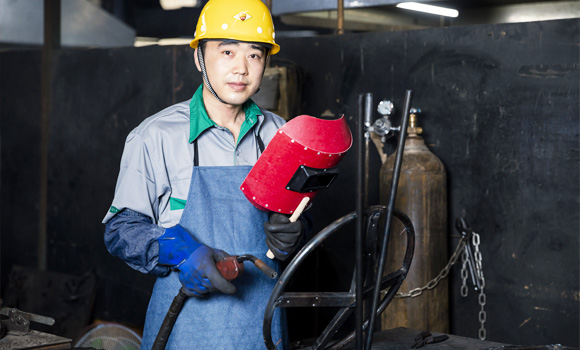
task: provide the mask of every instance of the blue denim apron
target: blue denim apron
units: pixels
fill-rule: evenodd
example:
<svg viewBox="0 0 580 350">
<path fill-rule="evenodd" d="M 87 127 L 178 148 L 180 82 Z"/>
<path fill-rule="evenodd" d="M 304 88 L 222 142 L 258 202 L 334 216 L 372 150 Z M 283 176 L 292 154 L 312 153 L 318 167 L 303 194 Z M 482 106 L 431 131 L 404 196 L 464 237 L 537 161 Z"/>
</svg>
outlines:
<svg viewBox="0 0 580 350">
<path fill-rule="evenodd" d="M 187 202 L 179 222 L 198 241 L 210 247 L 223 250 L 231 255 L 252 254 L 278 271 L 278 264 L 266 257 L 267 247 L 264 240 L 263 223 L 268 220 L 267 213 L 256 209 L 245 197 L 239 187 L 250 170 L 252 166 L 238 166 L 206 167 L 194 166 Z M 189 349 L 204 350 L 252 350 L 265 349 L 262 330 L 265 308 L 276 281 L 267 277 L 250 263 L 246 261 L 244 273 L 232 282 L 237 286 L 237 292 L 232 295 L 214 292 L 204 297 L 191 297 L 187 299 L 178 317 L 166 347 L 167 350 L 185 350 Z M 150 350 L 171 303 L 181 287 L 178 277 L 178 273 L 174 271 L 169 276 L 157 278 L 147 312 L 141 349 Z M 282 333 L 281 317 L 279 313 L 272 323 L 273 340 L 287 339 Z M 288 348 L 285 340 L 277 348 L 282 349 Z"/>
</svg>

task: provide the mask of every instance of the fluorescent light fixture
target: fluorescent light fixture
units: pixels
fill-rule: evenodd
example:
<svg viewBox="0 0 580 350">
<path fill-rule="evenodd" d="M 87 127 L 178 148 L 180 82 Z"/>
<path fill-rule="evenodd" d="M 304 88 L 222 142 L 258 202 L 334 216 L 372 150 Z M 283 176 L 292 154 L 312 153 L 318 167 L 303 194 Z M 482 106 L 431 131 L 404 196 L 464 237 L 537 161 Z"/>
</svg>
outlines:
<svg viewBox="0 0 580 350">
<path fill-rule="evenodd" d="M 400 3 L 396 5 L 396 7 L 410 10 L 428 13 L 444 16 L 451 17 L 458 17 L 458 11 L 454 9 L 451 9 L 437 6 L 429 5 L 413 2 L 403 2 L 405 3 Z"/>
<path fill-rule="evenodd" d="M 193 38 L 165 38 L 163 39 L 147 37 L 136 37 L 134 44 L 135 47 L 139 47 L 155 45 L 163 46 L 172 45 L 189 45 Z"/>
<path fill-rule="evenodd" d="M 174 10 L 179 9 L 183 7 L 195 7 L 199 6 L 197 0 L 160 0 L 161 7 L 165 10 Z"/>
</svg>

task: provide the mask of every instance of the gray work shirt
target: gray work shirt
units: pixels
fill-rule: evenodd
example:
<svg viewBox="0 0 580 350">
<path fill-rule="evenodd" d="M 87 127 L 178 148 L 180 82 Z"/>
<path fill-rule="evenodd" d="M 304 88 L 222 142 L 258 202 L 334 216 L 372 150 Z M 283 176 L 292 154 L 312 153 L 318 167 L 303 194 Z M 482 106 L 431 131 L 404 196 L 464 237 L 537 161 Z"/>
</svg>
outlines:
<svg viewBox="0 0 580 350">
<path fill-rule="evenodd" d="M 260 155 L 259 139 L 266 146 L 284 123 L 283 119 L 269 112 L 262 110 L 251 101 L 244 104 L 245 119 L 241 127 L 237 144 L 230 130 L 218 126 L 207 116 L 200 88 L 189 102 L 183 102 L 169 107 L 145 120 L 128 135 L 122 157 L 120 171 L 111 208 L 103 220 L 106 224 L 105 244 L 111 254 L 120 258 L 137 271 L 165 277 L 173 268 L 159 263 L 159 237 L 164 234 L 165 229 L 178 224 L 187 200 L 194 163 L 194 141 L 198 148 L 196 159 L 200 166 L 231 166 L 254 165 Z M 261 234 L 255 230 L 256 236 Z"/>
<path fill-rule="evenodd" d="M 208 116 L 203 103 L 202 90 L 201 85 L 191 100 L 173 105 L 146 119 L 127 136 L 112 206 L 102 222 L 106 224 L 118 213 L 126 209 L 145 215 L 157 226 L 166 228 L 174 226 L 179 222 L 188 194 L 193 166 L 194 150 L 192 141 L 197 140 L 200 166 L 221 166 L 254 165 L 260 155 L 260 149 L 255 135 L 258 135 L 266 146 L 280 127 L 285 123 L 284 119 L 270 112 L 261 109 L 250 100 L 243 105 L 246 115 L 236 145 L 233 135 L 228 129 L 216 125 Z M 159 230 L 154 237 L 147 237 L 153 239 L 159 237 Z"/>
</svg>

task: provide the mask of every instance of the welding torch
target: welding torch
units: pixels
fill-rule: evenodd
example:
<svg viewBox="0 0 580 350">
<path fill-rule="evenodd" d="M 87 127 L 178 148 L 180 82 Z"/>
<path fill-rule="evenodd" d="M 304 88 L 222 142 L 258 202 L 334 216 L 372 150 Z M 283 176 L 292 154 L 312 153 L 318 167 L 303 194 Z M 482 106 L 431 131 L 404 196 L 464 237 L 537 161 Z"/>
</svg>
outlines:
<svg viewBox="0 0 580 350">
<path fill-rule="evenodd" d="M 261 271 L 267 276 L 272 279 L 277 278 L 277 272 L 271 268 L 261 260 L 252 255 L 247 254 L 243 255 L 228 256 L 222 260 L 218 261 L 215 265 L 220 273 L 226 280 L 231 281 L 238 277 L 244 270 L 244 261 L 250 261 Z M 164 350 L 176 320 L 188 296 L 185 288 L 181 287 L 178 294 L 174 298 L 164 319 L 151 350 Z"/>
</svg>

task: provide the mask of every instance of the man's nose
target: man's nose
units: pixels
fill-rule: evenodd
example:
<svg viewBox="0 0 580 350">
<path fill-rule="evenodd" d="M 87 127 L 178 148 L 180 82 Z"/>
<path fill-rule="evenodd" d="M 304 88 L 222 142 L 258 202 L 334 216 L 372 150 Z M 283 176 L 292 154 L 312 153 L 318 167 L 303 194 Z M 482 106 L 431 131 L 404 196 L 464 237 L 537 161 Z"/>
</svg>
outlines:
<svg viewBox="0 0 580 350">
<path fill-rule="evenodd" d="M 246 75 L 248 72 L 248 63 L 246 58 L 242 55 L 237 55 L 234 60 L 233 73 L 235 74 Z"/>
</svg>

